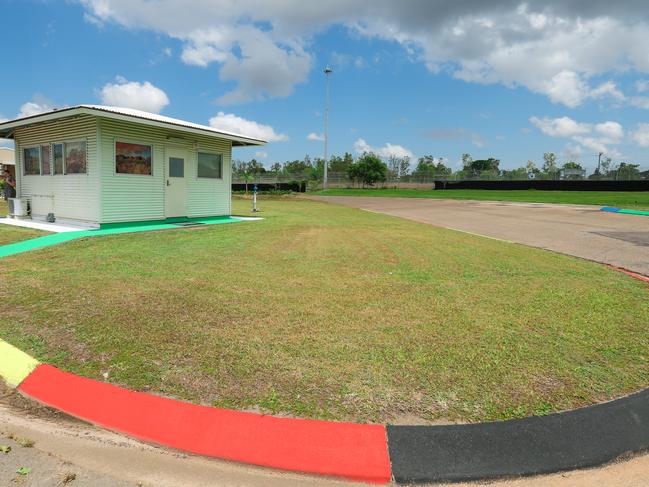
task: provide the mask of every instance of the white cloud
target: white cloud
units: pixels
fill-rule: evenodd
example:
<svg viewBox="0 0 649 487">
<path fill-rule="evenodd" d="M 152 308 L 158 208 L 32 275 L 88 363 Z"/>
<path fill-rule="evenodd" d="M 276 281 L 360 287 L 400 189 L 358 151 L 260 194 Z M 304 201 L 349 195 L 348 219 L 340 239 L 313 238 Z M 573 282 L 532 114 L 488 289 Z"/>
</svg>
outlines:
<svg viewBox="0 0 649 487">
<path fill-rule="evenodd" d="M 635 131 L 631 135 L 632 139 L 636 142 L 638 146 L 643 147 L 649 147 L 649 123 L 641 123 L 637 125 Z"/>
<path fill-rule="evenodd" d="M 540 119 L 537 117 L 531 117 L 530 122 L 545 134 L 554 137 L 571 137 L 579 135 L 583 135 L 589 133 L 592 129 L 586 124 L 580 123 L 566 116 L 558 118 L 546 118 Z"/>
<path fill-rule="evenodd" d="M 269 142 L 288 141 L 289 137 L 285 134 L 277 133 L 272 126 L 259 123 L 239 117 L 231 113 L 225 113 L 221 111 L 215 116 L 211 118 L 209 122 L 210 126 L 217 129 L 264 140 Z"/>
<path fill-rule="evenodd" d="M 163 108 L 169 104 L 169 99 L 164 91 L 147 81 L 142 83 L 138 82 L 130 81 L 118 76 L 115 83 L 108 83 L 101 89 L 99 95 L 102 103 L 106 105 L 116 106 L 137 109 L 153 113 L 159 113 Z"/>
<path fill-rule="evenodd" d="M 626 97 L 617 87 L 615 83 L 611 81 L 608 81 L 603 83 L 589 93 L 589 96 L 593 98 L 602 98 L 608 96 L 616 100 L 620 101 L 624 101 Z"/>
<path fill-rule="evenodd" d="M 330 56 L 331 62 L 330 64 L 334 71 L 345 70 L 347 67 L 352 66 L 357 69 L 364 69 L 367 65 L 366 60 L 361 56 L 356 56 L 349 54 L 333 51 Z"/>
<path fill-rule="evenodd" d="M 255 152 L 255 157 L 257 158 L 264 159 L 268 157 L 268 153 L 264 151 L 259 151 Z"/>
<path fill-rule="evenodd" d="M 560 0 L 533 2 L 518 0 L 452 0 L 397 2 L 390 0 L 335 0 L 310 4 L 306 9 L 302 0 L 271 2 L 260 0 L 168 0 L 156 2 L 153 8 L 149 0 L 77 0 L 84 4 L 88 20 L 99 23 L 114 22 L 131 29 L 146 29 L 165 34 L 183 42 L 182 59 L 187 63 L 202 66 L 219 63 L 221 80 L 235 82 L 235 88 L 220 98 L 221 103 L 233 103 L 269 97 L 286 96 L 307 79 L 314 60 L 309 50 L 314 37 L 334 25 L 341 25 L 357 35 L 401 44 L 409 60 L 421 62 L 432 72 L 446 72 L 455 77 L 476 83 L 499 83 L 509 87 L 521 86 L 548 97 L 554 102 L 575 107 L 590 99 L 604 97 L 622 101 L 623 93 L 606 80 L 596 87 L 592 83 L 610 73 L 628 70 L 649 74 L 649 58 L 644 47 L 649 36 L 649 16 L 645 2 L 567 2 Z M 344 62 L 365 65 L 364 60 L 350 58 Z"/>
<path fill-rule="evenodd" d="M 645 79 L 641 79 L 643 80 L 637 80 L 635 83 L 635 87 L 637 92 L 639 93 L 643 93 L 649 91 L 649 80 Z"/>
<path fill-rule="evenodd" d="M 314 132 L 312 132 L 307 135 L 306 139 L 310 141 L 324 141 L 324 135 L 322 134 L 318 134 Z"/>
<path fill-rule="evenodd" d="M 411 159 L 415 159 L 414 154 L 409 150 L 403 146 L 389 143 L 382 147 L 371 147 L 364 139 L 360 138 L 355 141 L 353 147 L 355 152 L 359 154 L 368 153 L 373 153 L 383 158 L 398 157 L 400 158 L 407 157 Z"/>
<path fill-rule="evenodd" d="M 31 101 L 24 103 L 20 108 L 17 118 L 27 117 L 36 115 L 50 111 L 56 109 L 51 102 L 43 97 L 37 96 Z"/>
<path fill-rule="evenodd" d="M 620 154 L 616 148 L 612 147 L 621 143 L 624 137 L 624 130 L 622 125 L 617 122 L 610 121 L 594 124 L 578 122 L 566 116 L 558 118 L 546 118 L 531 117 L 529 121 L 543 133 L 552 137 L 565 138 L 577 143 L 576 145 L 569 146 L 568 152 L 581 152 L 583 147 L 593 151 L 606 153 L 616 158 Z"/>
<path fill-rule="evenodd" d="M 637 96 L 629 98 L 630 103 L 634 106 L 645 109 L 649 110 L 649 97 L 645 96 Z"/>
</svg>

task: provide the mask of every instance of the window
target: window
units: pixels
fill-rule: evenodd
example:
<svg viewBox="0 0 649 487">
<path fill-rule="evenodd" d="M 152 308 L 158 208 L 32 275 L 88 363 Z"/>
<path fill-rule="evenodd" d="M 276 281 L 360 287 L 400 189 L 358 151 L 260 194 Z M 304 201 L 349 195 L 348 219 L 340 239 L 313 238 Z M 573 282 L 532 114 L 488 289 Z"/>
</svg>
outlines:
<svg viewBox="0 0 649 487">
<path fill-rule="evenodd" d="M 60 175 L 64 173 L 64 163 L 63 148 L 63 144 L 52 144 L 53 160 L 53 167 L 55 175 Z"/>
<path fill-rule="evenodd" d="M 77 142 L 71 142 L 65 143 L 65 174 L 85 174 L 87 169 L 86 152 L 86 141 L 79 141 Z"/>
<path fill-rule="evenodd" d="M 24 148 L 23 153 L 24 175 L 40 175 L 40 147 Z"/>
<path fill-rule="evenodd" d="M 115 141 L 115 172 L 119 174 L 152 175 L 152 145 L 145 145 Z"/>
<path fill-rule="evenodd" d="M 222 178 L 222 155 L 220 154 L 198 153 L 198 178 Z"/>
<path fill-rule="evenodd" d="M 178 177 L 180 178 L 184 177 L 184 159 L 180 158 L 170 157 L 169 160 L 169 177 Z"/>
<path fill-rule="evenodd" d="M 50 145 L 41 145 L 41 170 L 40 175 L 50 175 L 51 173 Z"/>
</svg>

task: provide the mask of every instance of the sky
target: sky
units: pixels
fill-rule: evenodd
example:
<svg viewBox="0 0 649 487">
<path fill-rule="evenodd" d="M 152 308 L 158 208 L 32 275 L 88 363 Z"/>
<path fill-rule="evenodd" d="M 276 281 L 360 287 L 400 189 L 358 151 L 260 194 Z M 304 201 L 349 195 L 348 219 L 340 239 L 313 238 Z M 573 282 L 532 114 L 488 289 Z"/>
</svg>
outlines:
<svg viewBox="0 0 649 487">
<path fill-rule="evenodd" d="M 555 151 L 560 161 L 575 160 L 592 169 L 600 151 L 617 163 L 626 160 L 649 170 L 649 14 L 645 1 L 555 0 L 521 2 L 513 0 L 325 0 L 317 3 L 300 0 L 0 0 L 0 23 L 5 41 L 0 63 L 0 121 L 82 103 L 127 106 L 269 140 L 265 147 L 235 149 L 233 157 L 246 160 L 254 157 L 269 167 L 272 162 L 322 156 L 324 147 L 325 66 L 331 66 L 330 85 L 329 154 L 374 152 L 384 157 L 434 155 L 458 170 L 463 152 L 478 158 L 498 157 L 502 168 L 521 167 L 530 159 L 541 165 L 543 152 Z"/>
</svg>

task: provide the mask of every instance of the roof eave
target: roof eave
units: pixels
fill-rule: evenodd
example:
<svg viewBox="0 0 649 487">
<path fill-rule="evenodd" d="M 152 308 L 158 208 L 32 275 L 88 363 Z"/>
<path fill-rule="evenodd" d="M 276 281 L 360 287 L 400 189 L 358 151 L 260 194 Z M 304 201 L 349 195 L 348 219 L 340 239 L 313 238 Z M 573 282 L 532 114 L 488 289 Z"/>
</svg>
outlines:
<svg viewBox="0 0 649 487">
<path fill-rule="evenodd" d="M 115 119 L 117 120 L 130 121 L 136 120 L 140 123 L 146 125 L 169 129 L 177 130 L 183 132 L 191 133 L 235 141 L 244 146 L 259 146 L 267 144 L 267 141 L 208 130 L 167 122 L 149 119 L 133 115 L 129 115 L 112 112 L 106 110 L 96 109 L 85 107 L 80 107 L 79 109 L 83 113 L 99 117 Z"/>
<path fill-rule="evenodd" d="M 128 115 L 85 107 L 70 107 L 72 108 L 62 109 L 55 112 L 40 114 L 11 121 L 0 124 L 0 137 L 7 138 L 12 138 L 14 129 L 22 126 L 56 120 L 84 114 L 92 116 L 133 122 L 135 120 L 144 125 L 176 130 L 181 132 L 190 133 L 229 140 L 236 142 L 235 146 L 260 146 L 265 145 L 268 141 L 208 130 L 167 122 L 143 118 L 132 115 Z"/>
</svg>

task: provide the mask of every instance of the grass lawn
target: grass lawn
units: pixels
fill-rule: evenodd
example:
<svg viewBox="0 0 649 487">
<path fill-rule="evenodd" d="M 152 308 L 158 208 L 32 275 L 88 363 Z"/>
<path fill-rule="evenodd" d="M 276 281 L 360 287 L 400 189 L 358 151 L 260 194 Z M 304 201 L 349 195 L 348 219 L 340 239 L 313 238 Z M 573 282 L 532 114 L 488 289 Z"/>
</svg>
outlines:
<svg viewBox="0 0 649 487">
<path fill-rule="evenodd" d="M 365 196 L 388 197 L 424 198 L 447 199 L 463 199 L 497 201 L 530 202 L 611 206 L 632 209 L 649 209 L 649 191 L 641 192 L 580 191 L 549 191 L 527 190 L 463 190 L 459 189 L 449 190 L 390 189 L 331 189 L 312 193 L 324 196 Z"/>
<path fill-rule="evenodd" d="M 0 245 L 3 245 L 33 238 L 47 234 L 47 232 L 5 225 L 0 225 Z M 6 216 L 7 212 L 7 205 L 6 200 L 0 199 L 0 218 Z"/>
<path fill-rule="evenodd" d="M 543 251 L 326 203 L 288 198 L 260 201 L 263 221 L 86 239 L 2 259 L 0 336 L 35 356 L 70 371 L 101 380 L 104 373 L 110 382 L 205 404 L 317 418 L 363 421 L 391 421 L 407 418 L 477 421 L 541 414 L 609 399 L 649 385 L 649 289 L 645 284 L 597 264 Z M 235 201 L 235 214 L 249 214 L 250 201 Z"/>
</svg>

